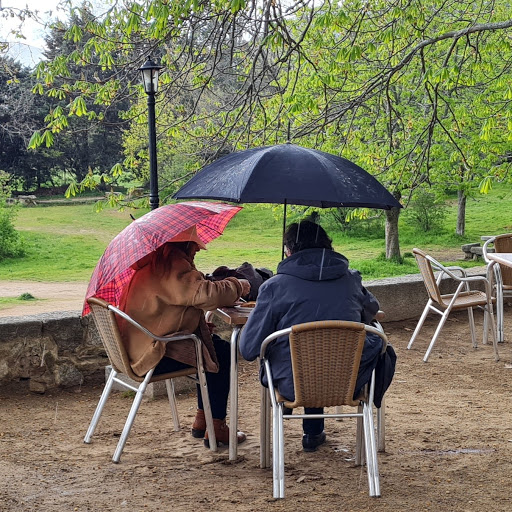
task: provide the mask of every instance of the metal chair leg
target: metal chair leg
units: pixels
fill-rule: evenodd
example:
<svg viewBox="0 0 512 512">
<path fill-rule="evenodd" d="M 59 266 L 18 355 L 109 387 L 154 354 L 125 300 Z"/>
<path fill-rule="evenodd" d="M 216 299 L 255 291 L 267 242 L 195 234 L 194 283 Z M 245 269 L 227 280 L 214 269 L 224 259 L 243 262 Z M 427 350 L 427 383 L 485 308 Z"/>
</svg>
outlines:
<svg viewBox="0 0 512 512">
<path fill-rule="evenodd" d="M 491 331 L 493 339 L 493 347 L 495 355 L 495 361 L 499 361 L 500 357 L 499 358 L 498 345 L 498 335 L 496 325 L 494 320 L 493 307 L 492 303 L 493 302 L 489 301 L 487 306 L 489 319 L 491 326 Z"/>
<path fill-rule="evenodd" d="M 209 445 L 210 450 L 214 452 L 218 451 L 217 442 L 214 428 L 212 415 L 211 408 L 206 379 L 204 368 L 198 370 L 198 375 L 199 385 L 203 403 L 203 408 L 205 416 L 206 423 L 208 435 Z"/>
<path fill-rule="evenodd" d="M 407 349 L 410 349 L 412 345 L 420 331 L 430 310 L 430 305 L 432 304 L 432 300 L 430 298 L 425 307 L 416 327 L 410 340 L 407 346 Z"/>
<path fill-rule="evenodd" d="M 443 314 L 442 312 L 442 317 L 438 325 L 427 350 L 423 359 L 424 362 L 427 362 L 431 352 L 438 337 L 447 319 L 450 312 L 450 309 L 446 309 Z"/>
<path fill-rule="evenodd" d="M 273 407 L 272 415 L 273 417 L 272 434 L 272 452 L 273 474 L 273 498 L 284 498 L 284 492 L 281 496 L 281 481 L 280 483 L 281 473 L 284 478 L 284 466 L 282 473 L 280 467 L 281 463 L 281 447 L 284 442 L 280 436 L 281 429 L 279 423 L 280 423 L 279 416 L 279 406 Z M 284 459 L 283 461 L 283 467 L 284 465 Z"/>
<path fill-rule="evenodd" d="M 151 369 L 146 375 L 143 382 L 139 385 L 127 419 L 117 446 L 112 459 L 114 463 L 118 463 L 130 432 L 145 391 L 153 373 Z"/>
<path fill-rule="evenodd" d="M 94 433 L 102 413 L 104 407 L 112 389 L 115 377 L 117 376 L 117 372 L 112 368 L 109 375 L 107 382 L 104 388 L 94 413 L 90 424 L 84 438 L 84 443 L 89 444 Z"/>
<path fill-rule="evenodd" d="M 364 432 L 363 417 L 359 415 L 356 419 L 356 444 L 355 461 L 355 465 L 360 466 L 364 464 L 364 453 L 363 449 L 364 437 Z M 358 414 L 362 414 L 363 410 L 362 409 L 362 405 L 358 405 Z"/>
<path fill-rule="evenodd" d="M 264 469 L 270 467 L 270 459 L 271 455 L 270 450 L 270 408 L 271 410 L 270 401 L 269 390 L 261 385 L 261 399 L 260 422 L 260 468 Z"/>
<path fill-rule="evenodd" d="M 373 423 L 373 415 L 370 405 L 364 402 L 363 407 L 363 420 L 365 435 L 365 444 L 366 460 L 369 488 L 369 493 L 371 497 L 375 497 L 380 496 L 380 489 L 378 467 L 375 433 Z"/>
<path fill-rule="evenodd" d="M 174 383 L 173 379 L 166 379 L 165 381 L 169 403 L 170 404 L 171 412 L 173 420 L 174 430 L 176 432 L 180 431 L 180 422 L 179 417 L 176 400 Z"/>
<path fill-rule="evenodd" d="M 504 342 L 504 302 L 503 285 L 503 281 L 501 271 L 499 264 L 495 264 L 492 268 L 493 268 L 495 279 L 496 301 L 496 314 L 498 343 Z"/>
<path fill-rule="evenodd" d="M 473 308 L 471 307 L 467 309 L 471 335 L 472 343 L 473 348 L 477 348 L 476 333 L 475 328 L 474 317 Z"/>
<path fill-rule="evenodd" d="M 273 456 L 277 459 L 277 471 L 278 469 L 277 478 L 278 483 L 277 494 L 273 497 L 278 498 L 285 498 L 285 491 L 284 486 L 285 482 L 284 467 L 284 436 L 283 413 L 283 407 L 282 403 L 279 403 L 277 409 L 277 428 L 278 450 L 277 457 Z"/>
<path fill-rule="evenodd" d="M 377 409 L 377 446 L 378 452 L 385 452 L 385 399 L 383 396 L 381 404 L 381 407 Z"/>
</svg>

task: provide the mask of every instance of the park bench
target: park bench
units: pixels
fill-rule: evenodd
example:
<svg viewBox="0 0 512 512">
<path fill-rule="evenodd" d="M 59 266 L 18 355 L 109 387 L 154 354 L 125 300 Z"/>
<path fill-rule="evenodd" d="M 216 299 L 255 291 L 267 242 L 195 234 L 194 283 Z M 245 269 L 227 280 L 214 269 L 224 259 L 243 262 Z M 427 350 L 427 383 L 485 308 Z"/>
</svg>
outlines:
<svg viewBox="0 0 512 512">
<path fill-rule="evenodd" d="M 35 195 L 18 195 L 16 198 L 18 202 L 19 202 L 26 205 L 37 205 L 36 200 L 37 199 Z"/>
<path fill-rule="evenodd" d="M 465 255 L 466 260 L 470 259 L 477 260 L 482 258 L 483 252 L 483 248 L 478 241 L 477 243 L 473 243 L 462 245 L 461 248 Z M 488 248 L 486 252 L 494 252 L 494 248 Z M 484 241 L 490 237 L 484 236 L 480 237 Z"/>
</svg>

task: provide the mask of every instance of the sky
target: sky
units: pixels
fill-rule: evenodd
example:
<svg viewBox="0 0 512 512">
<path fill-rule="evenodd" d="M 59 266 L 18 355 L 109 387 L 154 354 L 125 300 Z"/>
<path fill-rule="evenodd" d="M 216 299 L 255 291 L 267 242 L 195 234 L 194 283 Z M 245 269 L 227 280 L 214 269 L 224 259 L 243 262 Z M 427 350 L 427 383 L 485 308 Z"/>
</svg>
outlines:
<svg viewBox="0 0 512 512">
<path fill-rule="evenodd" d="M 18 19 L 10 18 L 6 19 L 0 15 L 0 41 L 6 41 L 10 43 L 9 49 L 7 53 L 12 58 L 21 62 L 26 66 L 32 67 L 37 64 L 42 57 L 42 51 L 44 47 L 44 24 L 53 19 L 65 19 L 67 10 L 58 9 L 59 0 L 0 0 L 0 7 L 3 9 L 10 7 L 20 9 L 27 7 L 33 11 L 38 11 L 41 19 L 42 23 L 38 23 L 32 20 L 28 20 L 24 22 L 22 32 L 26 39 L 25 40 L 17 38 L 9 32 L 18 28 L 20 23 Z"/>
</svg>

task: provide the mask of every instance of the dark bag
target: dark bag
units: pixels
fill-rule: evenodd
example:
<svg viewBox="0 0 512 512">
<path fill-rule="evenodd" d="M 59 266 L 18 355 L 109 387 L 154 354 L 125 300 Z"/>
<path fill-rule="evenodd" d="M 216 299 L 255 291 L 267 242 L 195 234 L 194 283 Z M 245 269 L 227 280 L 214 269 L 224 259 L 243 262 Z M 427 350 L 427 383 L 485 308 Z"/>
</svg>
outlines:
<svg viewBox="0 0 512 512">
<path fill-rule="evenodd" d="M 248 280 L 251 286 L 249 294 L 243 297 L 244 300 L 252 301 L 256 300 L 259 288 L 263 282 L 273 276 L 273 272 L 271 270 L 264 268 L 255 268 L 252 264 L 245 262 L 234 270 L 226 266 L 221 266 L 216 269 L 210 274 L 205 276 L 208 280 L 216 281 L 224 279 L 227 277 L 235 277 L 238 279 L 244 279 Z"/>
<path fill-rule="evenodd" d="M 358 397 L 364 385 L 370 381 L 372 372 L 375 369 L 374 405 L 380 409 L 384 394 L 390 385 L 394 375 L 397 357 L 392 345 L 388 343 L 386 351 L 381 355 L 382 343 L 382 339 L 377 335 L 369 332 L 366 337 L 356 383 L 354 397 Z"/>
</svg>

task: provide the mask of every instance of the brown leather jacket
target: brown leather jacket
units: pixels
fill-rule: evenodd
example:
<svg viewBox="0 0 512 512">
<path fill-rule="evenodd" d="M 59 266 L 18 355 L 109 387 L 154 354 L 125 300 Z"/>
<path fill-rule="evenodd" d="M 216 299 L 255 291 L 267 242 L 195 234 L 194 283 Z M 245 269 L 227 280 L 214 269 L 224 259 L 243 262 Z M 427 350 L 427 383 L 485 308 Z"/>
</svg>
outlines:
<svg viewBox="0 0 512 512">
<path fill-rule="evenodd" d="M 155 275 L 152 269 L 151 258 L 145 258 L 121 297 L 120 308 L 142 325 L 155 334 L 161 336 L 181 331 L 194 332 L 200 336 L 204 344 L 203 354 L 207 371 L 218 372 L 218 364 L 204 316 L 204 311 L 213 310 L 219 307 L 232 305 L 240 296 L 242 287 L 238 280 L 232 277 L 216 282 L 206 280 L 201 272 L 196 269 L 192 260 L 178 247 L 171 252 L 171 265 L 163 275 Z M 118 319 L 119 327 L 134 373 L 142 376 L 159 362 L 164 355 L 195 367 L 196 363 L 193 341 L 189 340 L 167 343 L 167 351 L 163 342 L 153 340 L 124 320 Z"/>
</svg>

